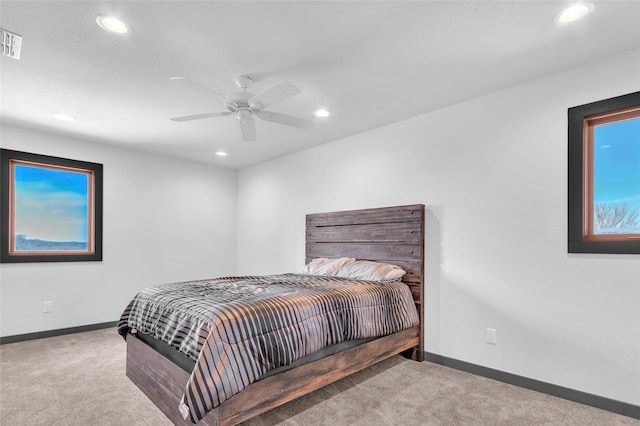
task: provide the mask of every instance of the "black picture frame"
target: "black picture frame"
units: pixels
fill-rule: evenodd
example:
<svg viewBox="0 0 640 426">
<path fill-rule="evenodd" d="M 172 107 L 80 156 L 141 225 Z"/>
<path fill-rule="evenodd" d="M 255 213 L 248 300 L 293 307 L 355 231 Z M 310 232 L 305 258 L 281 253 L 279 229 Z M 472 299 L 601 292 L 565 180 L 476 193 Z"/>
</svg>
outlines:
<svg viewBox="0 0 640 426">
<path fill-rule="evenodd" d="M 568 108 L 568 253 L 600 253 L 623 254 L 640 254 L 640 239 L 611 241 L 590 241 L 584 239 L 585 219 L 585 199 L 584 167 L 585 159 L 584 128 L 585 118 L 596 115 L 632 107 L 640 105 L 640 91 L 575 107 Z"/>
<path fill-rule="evenodd" d="M 102 164 L 6 149 L 0 149 L 0 228 L 1 232 L 0 245 L 0 263 L 59 262 L 102 261 L 103 201 L 103 168 Z M 36 249 L 32 252 L 17 250 L 11 245 L 15 237 L 13 219 L 15 213 L 14 209 L 13 190 L 14 186 L 12 168 L 14 164 L 24 164 L 72 173 L 79 170 L 92 177 L 88 180 L 87 199 L 87 215 L 88 231 L 86 249 Z"/>
</svg>

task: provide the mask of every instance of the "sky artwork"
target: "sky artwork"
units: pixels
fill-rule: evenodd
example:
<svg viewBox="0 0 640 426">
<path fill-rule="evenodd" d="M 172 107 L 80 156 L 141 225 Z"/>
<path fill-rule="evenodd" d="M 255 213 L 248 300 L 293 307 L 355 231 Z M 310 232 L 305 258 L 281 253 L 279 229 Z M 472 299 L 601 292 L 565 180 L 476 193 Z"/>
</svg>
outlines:
<svg viewBox="0 0 640 426">
<path fill-rule="evenodd" d="M 15 164 L 14 169 L 14 235 L 26 234 L 26 238 L 60 242 L 88 242 L 88 201 L 89 183 L 88 174 L 80 172 L 53 169 L 29 165 Z"/>
</svg>

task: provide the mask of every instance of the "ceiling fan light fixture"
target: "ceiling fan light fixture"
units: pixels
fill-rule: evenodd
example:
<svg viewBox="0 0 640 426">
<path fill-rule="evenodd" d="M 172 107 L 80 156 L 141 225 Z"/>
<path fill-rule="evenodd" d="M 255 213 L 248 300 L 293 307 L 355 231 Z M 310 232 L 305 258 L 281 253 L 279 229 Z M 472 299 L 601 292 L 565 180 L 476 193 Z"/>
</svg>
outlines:
<svg viewBox="0 0 640 426">
<path fill-rule="evenodd" d="M 555 21 L 560 24 L 568 24 L 579 20 L 585 17 L 592 12 L 594 8 L 594 4 L 590 2 L 579 2 L 581 3 L 576 3 L 564 8 L 557 13 L 554 18 Z"/>
<path fill-rule="evenodd" d="M 108 32 L 119 35 L 125 34 L 129 32 L 129 27 L 127 23 L 120 19 L 116 17 L 108 15 L 99 15 L 96 19 L 97 24 L 103 29 Z"/>
<path fill-rule="evenodd" d="M 251 114 L 249 111 L 242 109 L 237 111 L 237 116 L 238 120 L 242 122 L 246 122 L 251 118 Z"/>
</svg>

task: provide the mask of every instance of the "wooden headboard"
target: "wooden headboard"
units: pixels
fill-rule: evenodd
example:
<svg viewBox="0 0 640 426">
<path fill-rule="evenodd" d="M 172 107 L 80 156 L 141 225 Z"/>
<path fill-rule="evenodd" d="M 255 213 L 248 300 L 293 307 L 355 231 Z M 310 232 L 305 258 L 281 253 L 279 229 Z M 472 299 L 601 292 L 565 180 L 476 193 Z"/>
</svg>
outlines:
<svg viewBox="0 0 640 426">
<path fill-rule="evenodd" d="M 420 346 L 417 353 L 421 360 L 424 351 L 424 313 L 423 309 L 424 293 L 424 204 L 336 212 L 312 214 L 306 215 L 306 264 L 314 258 L 323 257 L 331 258 L 346 257 L 390 263 L 400 266 L 408 272 L 401 280 L 410 286 L 420 317 Z"/>
</svg>

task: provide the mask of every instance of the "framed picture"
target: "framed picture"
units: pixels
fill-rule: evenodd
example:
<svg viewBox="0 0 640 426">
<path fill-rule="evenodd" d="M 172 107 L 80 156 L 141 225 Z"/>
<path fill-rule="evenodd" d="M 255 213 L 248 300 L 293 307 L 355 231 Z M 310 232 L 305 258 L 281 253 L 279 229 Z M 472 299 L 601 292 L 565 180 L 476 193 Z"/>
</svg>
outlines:
<svg viewBox="0 0 640 426">
<path fill-rule="evenodd" d="M 103 166 L 100 164 L 4 149 L 0 149 L 0 225 L 1 229 L 0 248 L 0 263 L 102 261 L 102 200 Z"/>
</svg>

